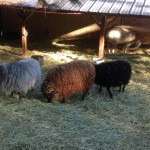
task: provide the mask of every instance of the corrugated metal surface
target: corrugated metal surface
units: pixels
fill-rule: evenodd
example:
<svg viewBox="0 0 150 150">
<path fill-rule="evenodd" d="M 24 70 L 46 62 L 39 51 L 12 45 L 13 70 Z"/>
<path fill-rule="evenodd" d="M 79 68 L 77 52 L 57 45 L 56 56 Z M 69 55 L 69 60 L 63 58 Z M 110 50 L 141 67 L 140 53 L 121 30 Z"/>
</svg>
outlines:
<svg viewBox="0 0 150 150">
<path fill-rule="evenodd" d="M 53 11 L 57 10 L 58 11 L 79 12 L 84 13 L 82 12 L 91 13 L 101 13 L 106 14 L 123 15 L 150 16 L 150 0 L 0 0 L 0 5 L 4 5 L 2 4 L 9 5 L 22 6 L 29 7 L 33 7 L 38 9 L 39 3 L 43 1 L 44 6 L 47 8 L 47 11 Z"/>
<path fill-rule="evenodd" d="M 88 12 L 95 13 L 112 14 L 121 15 L 127 15 L 146 16 L 150 16 L 150 0 L 59 0 L 58 4 L 55 2 L 58 0 L 47 0 L 47 3 L 50 4 L 54 3 L 58 6 L 57 9 L 57 10 L 70 11 Z M 61 3 L 67 3 L 62 8 Z"/>
</svg>

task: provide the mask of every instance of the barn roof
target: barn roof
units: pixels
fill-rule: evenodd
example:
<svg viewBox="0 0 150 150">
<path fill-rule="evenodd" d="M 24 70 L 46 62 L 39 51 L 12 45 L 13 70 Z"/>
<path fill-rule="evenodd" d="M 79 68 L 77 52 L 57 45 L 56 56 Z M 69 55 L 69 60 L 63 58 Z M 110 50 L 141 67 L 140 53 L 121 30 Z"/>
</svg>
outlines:
<svg viewBox="0 0 150 150">
<path fill-rule="evenodd" d="M 150 16 L 150 4 L 149 0 L 0 0 L 0 5 L 12 6 L 23 7 L 29 8 L 40 9 L 46 8 L 47 11 L 58 11 L 71 12 L 90 13 L 100 14 L 117 15 L 145 16 Z"/>
<path fill-rule="evenodd" d="M 0 0 L 0 5 L 5 6 L 9 6 L 24 7 L 28 7 L 35 8 L 37 6 L 38 2 L 38 0 Z"/>
</svg>

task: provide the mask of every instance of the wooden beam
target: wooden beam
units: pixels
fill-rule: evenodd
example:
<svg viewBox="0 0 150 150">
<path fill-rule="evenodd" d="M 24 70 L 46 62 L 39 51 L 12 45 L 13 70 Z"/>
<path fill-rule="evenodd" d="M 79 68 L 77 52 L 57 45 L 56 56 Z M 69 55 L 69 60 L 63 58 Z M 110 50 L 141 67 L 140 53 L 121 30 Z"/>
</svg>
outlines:
<svg viewBox="0 0 150 150">
<path fill-rule="evenodd" d="M 108 25 L 111 25 L 118 17 L 119 16 L 115 16 L 112 20 L 107 23 L 106 28 L 110 26 Z"/>
<path fill-rule="evenodd" d="M 104 51 L 105 37 L 105 26 L 106 16 L 105 16 L 101 18 L 101 29 L 100 34 L 99 47 L 98 57 L 101 59 L 104 58 Z"/>
<path fill-rule="evenodd" d="M 90 15 L 90 16 L 95 23 L 100 27 L 101 26 L 101 22 L 98 21 L 97 18 L 96 18 L 92 15 Z"/>
</svg>

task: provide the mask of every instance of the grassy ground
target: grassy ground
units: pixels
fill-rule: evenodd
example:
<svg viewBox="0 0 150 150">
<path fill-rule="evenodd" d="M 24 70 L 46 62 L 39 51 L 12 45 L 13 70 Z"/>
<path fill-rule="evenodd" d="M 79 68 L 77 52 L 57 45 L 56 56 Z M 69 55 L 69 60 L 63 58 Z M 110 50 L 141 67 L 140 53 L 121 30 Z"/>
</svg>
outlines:
<svg viewBox="0 0 150 150">
<path fill-rule="evenodd" d="M 125 54 L 118 52 L 114 54 L 109 54 L 105 52 L 105 60 L 123 59 L 131 63 L 133 71 L 131 80 L 124 93 L 118 93 L 117 89 L 111 89 L 114 96 L 114 100 L 110 99 L 108 94 L 104 88 L 101 93 L 97 94 L 97 87 L 94 85 L 89 94 L 84 101 L 80 101 L 81 94 L 77 94 L 67 99 L 67 102 L 63 104 L 56 102 L 51 103 L 51 104 L 43 102 L 47 99 L 41 94 L 40 88 L 28 93 L 26 98 L 24 98 L 22 102 L 19 102 L 18 97 L 11 98 L 2 94 L 0 96 L 0 150 L 149 150 L 150 148 L 150 56 L 140 49 L 137 51 Z M 92 45 L 76 42 L 55 41 L 55 42 L 46 44 L 41 42 L 34 43 L 30 43 L 29 48 L 29 56 L 36 54 L 43 55 L 45 64 L 42 68 L 42 80 L 43 80 L 48 70 L 53 67 L 61 63 L 72 61 L 74 59 L 86 59 L 91 61 L 96 55 L 96 51 L 97 47 Z M 6 63 L 11 62 L 22 58 L 22 51 L 19 44 L 13 41 L 1 41 L 0 50 L 0 63 Z"/>
</svg>

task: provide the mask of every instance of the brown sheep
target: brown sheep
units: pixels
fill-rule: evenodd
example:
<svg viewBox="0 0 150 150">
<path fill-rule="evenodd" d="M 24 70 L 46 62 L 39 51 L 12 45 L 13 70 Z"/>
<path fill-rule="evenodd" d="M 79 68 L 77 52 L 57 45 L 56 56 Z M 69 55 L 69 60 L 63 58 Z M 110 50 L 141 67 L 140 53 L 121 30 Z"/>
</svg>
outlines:
<svg viewBox="0 0 150 150">
<path fill-rule="evenodd" d="M 69 63 L 63 64 L 51 69 L 48 73 L 46 77 L 43 82 L 42 87 L 41 86 L 42 91 L 48 100 L 48 102 L 51 102 L 53 99 L 58 100 L 62 102 L 65 102 L 65 98 L 66 98 L 76 93 L 83 93 L 82 96 L 81 100 L 85 100 L 84 99 L 89 90 L 93 84 L 95 79 L 96 74 L 95 73 L 95 68 L 93 63 L 88 61 L 80 60 L 78 61 L 74 61 Z"/>
</svg>

